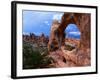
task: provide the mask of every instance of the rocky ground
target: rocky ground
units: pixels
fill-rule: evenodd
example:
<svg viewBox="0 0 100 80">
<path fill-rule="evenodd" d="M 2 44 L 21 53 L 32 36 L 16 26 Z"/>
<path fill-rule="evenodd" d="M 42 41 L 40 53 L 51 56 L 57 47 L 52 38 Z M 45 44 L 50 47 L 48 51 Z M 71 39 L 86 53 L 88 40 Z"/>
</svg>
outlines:
<svg viewBox="0 0 100 80">
<path fill-rule="evenodd" d="M 25 37 L 25 41 L 27 44 L 28 45 L 32 46 L 32 50 L 34 51 L 38 50 L 36 51 L 40 51 L 38 52 L 42 54 L 41 55 L 43 54 L 41 53 L 46 54 L 46 58 L 45 60 L 45 55 L 42 60 L 43 60 L 45 65 L 46 62 L 46 66 L 42 65 L 42 69 L 43 68 L 53 68 L 57 67 L 56 68 L 66 67 L 70 67 L 85 66 L 90 66 L 91 64 L 91 57 L 90 50 L 89 48 L 85 50 L 83 49 L 79 50 L 81 49 L 78 49 L 78 48 L 80 44 L 80 40 L 72 39 L 65 39 L 65 45 L 61 46 L 61 49 L 58 49 L 54 51 L 48 52 L 47 46 L 48 40 L 49 39 L 47 39 L 43 36 L 42 35 L 39 39 L 37 38 L 38 37 L 34 38 L 34 36 L 33 36 L 32 40 L 30 36 L 28 40 L 25 36 L 24 39 Z M 31 57 L 28 55 L 29 58 L 29 59 L 32 58 L 33 62 L 33 63 L 30 64 L 30 66 L 31 64 L 32 66 L 34 62 L 34 56 L 31 56 Z M 25 66 L 26 64 L 26 61 L 27 63 L 30 62 L 28 59 L 28 58 L 25 59 L 27 59 L 25 62 Z M 39 64 L 41 64 L 36 68 L 41 67 L 40 65 L 43 64 L 43 63 L 36 62 Z M 32 53 L 29 53 L 30 52 L 32 51 L 29 51 L 28 51 L 27 53 L 28 54 L 28 53 L 33 55 L 36 55 Z M 27 51 L 25 47 L 25 54 L 26 52 Z M 49 57 L 50 59 L 48 63 L 48 61 Z M 44 53 L 42 52 L 47 51 Z M 25 55 L 26 58 L 27 56 L 27 55 Z M 36 39 L 38 40 L 34 40 L 35 39 Z M 40 60 L 35 60 L 38 61 Z M 37 57 L 39 57 L 38 55 Z M 48 56 L 48 60 L 47 58 Z M 26 65 L 29 65 L 29 64 L 28 64 Z M 30 47 L 29 49 L 30 50 Z"/>
<path fill-rule="evenodd" d="M 91 57 L 90 53 L 90 49 L 85 50 L 87 51 L 82 50 L 78 50 L 76 45 L 75 48 L 71 50 L 66 49 L 65 46 L 62 46 L 61 49 L 51 52 L 50 51 L 50 55 L 48 56 L 52 57 L 53 60 L 52 65 L 54 65 L 56 67 L 71 67 L 86 66 L 90 66 L 91 64 L 91 58 L 90 55 Z M 77 46 L 78 41 L 76 39 L 76 44 L 74 39 L 72 43 L 72 39 L 71 42 L 72 44 L 74 42 Z M 70 40 L 69 42 L 66 42 L 70 44 Z"/>
</svg>

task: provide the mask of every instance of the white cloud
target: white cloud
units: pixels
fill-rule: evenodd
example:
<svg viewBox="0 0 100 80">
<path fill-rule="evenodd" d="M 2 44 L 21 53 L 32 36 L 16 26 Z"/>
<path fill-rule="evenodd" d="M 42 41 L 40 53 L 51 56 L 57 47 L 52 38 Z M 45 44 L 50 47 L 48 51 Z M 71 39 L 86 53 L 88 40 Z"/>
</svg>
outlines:
<svg viewBox="0 0 100 80">
<path fill-rule="evenodd" d="M 55 20 L 61 20 L 61 18 L 63 14 L 56 14 L 53 16 L 53 20 L 57 19 Z"/>
<path fill-rule="evenodd" d="M 23 35 L 31 35 L 29 33 L 25 32 L 23 32 Z"/>
<path fill-rule="evenodd" d="M 31 32 L 34 33 L 34 34 L 39 36 L 43 33 L 41 32 Z M 30 33 L 24 32 L 23 31 L 23 35 L 30 35 L 31 31 Z"/>
<path fill-rule="evenodd" d="M 50 25 L 48 21 L 44 21 L 44 22 L 46 25 Z"/>
<path fill-rule="evenodd" d="M 45 24 L 49 23 L 47 22 L 49 21 L 44 21 Z"/>
<path fill-rule="evenodd" d="M 48 23 L 47 25 L 49 26 L 51 24 Z"/>
<path fill-rule="evenodd" d="M 35 35 L 40 36 L 42 33 L 43 32 L 33 32 Z"/>
<path fill-rule="evenodd" d="M 82 34 L 79 32 L 69 32 L 69 34 L 80 35 Z"/>
</svg>

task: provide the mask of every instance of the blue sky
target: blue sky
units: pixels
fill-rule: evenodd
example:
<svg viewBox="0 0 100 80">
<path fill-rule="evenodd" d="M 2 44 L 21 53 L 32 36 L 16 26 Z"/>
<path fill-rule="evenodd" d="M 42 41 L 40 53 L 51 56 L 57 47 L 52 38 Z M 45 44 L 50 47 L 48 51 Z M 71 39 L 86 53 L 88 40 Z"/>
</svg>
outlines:
<svg viewBox="0 0 100 80">
<path fill-rule="evenodd" d="M 54 19 L 61 20 L 61 15 L 62 17 L 63 13 L 58 12 L 60 13 L 56 12 L 48 12 L 34 11 L 23 11 L 23 33 L 27 33 L 26 34 L 31 32 L 37 34 L 35 35 L 40 35 L 41 33 L 45 33 L 44 34 L 49 36 L 50 32 L 50 28 L 52 24 L 52 22 Z"/>
<path fill-rule="evenodd" d="M 64 13 L 60 12 L 53 12 L 39 11 L 34 11 L 24 10 L 23 13 L 23 34 L 35 33 L 33 34 L 37 35 L 41 35 L 43 33 L 47 36 L 49 36 L 50 32 L 50 28 L 52 24 L 52 21 L 55 19 L 60 21 L 62 16 Z M 68 33 L 75 34 L 79 34 L 79 31 L 75 24 L 69 24 L 65 31 Z"/>
<path fill-rule="evenodd" d="M 73 38 L 80 39 L 81 35 L 81 33 L 78 28 L 77 25 L 73 24 L 69 24 L 65 30 L 66 34 L 66 37 Z"/>
</svg>

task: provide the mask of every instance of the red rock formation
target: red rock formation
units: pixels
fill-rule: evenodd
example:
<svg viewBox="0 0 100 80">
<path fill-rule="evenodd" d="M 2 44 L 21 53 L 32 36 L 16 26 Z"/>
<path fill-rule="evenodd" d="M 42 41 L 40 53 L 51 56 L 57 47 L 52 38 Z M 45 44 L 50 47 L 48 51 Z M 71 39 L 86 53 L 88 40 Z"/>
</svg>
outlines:
<svg viewBox="0 0 100 80">
<path fill-rule="evenodd" d="M 55 24 L 54 22 L 51 28 L 51 32 L 49 41 L 48 45 L 48 49 L 55 48 L 56 45 L 57 49 L 60 47 L 62 47 L 65 41 L 64 41 L 65 39 L 64 32 L 66 28 L 69 24 L 73 24 L 72 23 L 77 25 L 81 33 L 81 37 L 80 42 L 76 43 L 78 44 L 78 50 L 75 51 L 77 52 L 72 53 L 74 52 L 69 53 L 71 52 L 66 52 L 65 50 L 65 53 L 63 48 L 63 50 L 59 49 L 62 51 L 52 50 L 55 52 L 50 52 L 50 55 L 52 55 L 51 57 L 55 60 L 53 61 L 56 61 L 55 66 L 57 67 L 61 67 L 76 66 L 87 66 L 91 65 L 90 49 L 91 43 L 90 45 L 91 41 L 91 27 L 89 26 L 91 26 L 90 22 L 91 24 L 90 17 L 92 15 L 85 13 L 64 13 L 63 17 L 62 15 L 61 23 L 58 23 L 57 20 Z M 57 59 L 59 58 L 55 58 L 58 56 L 59 53 L 61 58 Z M 63 61 L 64 57 L 65 59 L 67 62 L 67 63 Z M 55 55 L 54 55 L 51 54 L 56 53 Z M 50 46 L 53 45 L 53 47 Z"/>
<path fill-rule="evenodd" d="M 80 48 L 84 49 L 82 48 L 86 49 L 84 48 L 90 48 L 90 42 L 91 44 L 90 40 L 91 36 L 90 35 L 91 31 L 89 30 L 91 30 L 90 25 L 91 27 L 90 22 L 90 16 L 92 15 L 85 13 L 64 13 L 64 15 L 62 17 L 61 23 L 59 23 L 56 21 L 54 22 L 51 28 L 51 33 L 49 41 L 49 47 L 50 45 L 50 44 L 56 40 L 56 43 L 57 41 L 60 48 L 64 41 L 64 32 L 67 26 L 72 23 L 77 25 L 81 33 L 81 42 L 80 40 L 81 43 Z M 55 30 L 56 27 L 56 32 L 54 32 Z"/>
<path fill-rule="evenodd" d="M 81 33 L 81 46 L 79 47 L 84 48 L 90 48 L 90 32 L 91 34 L 90 29 L 91 31 L 90 25 L 91 27 L 90 22 L 90 16 L 92 15 L 85 13 L 64 13 L 63 17 L 62 18 L 61 23 L 58 29 L 59 37 L 59 38 L 63 36 L 62 33 L 63 35 L 64 31 L 69 24 L 72 23 L 76 24 L 78 27 Z"/>
<path fill-rule="evenodd" d="M 57 38 L 56 33 L 55 33 L 58 28 L 60 24 L 57 20 L 54 20 L 52 24 L 51 29 L 49 40 L 48 47 L 49 51 L 51 51 L 55 49 L 56 48 L 58 48 L 58 43 L 59 45 Z"/>
</svg>

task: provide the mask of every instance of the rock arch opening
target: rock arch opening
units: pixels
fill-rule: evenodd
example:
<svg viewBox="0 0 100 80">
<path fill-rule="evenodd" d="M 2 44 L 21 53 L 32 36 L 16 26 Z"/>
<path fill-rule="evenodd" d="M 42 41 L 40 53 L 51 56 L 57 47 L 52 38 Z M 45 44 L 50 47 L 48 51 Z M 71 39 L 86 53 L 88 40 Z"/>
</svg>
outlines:
<svg viewBox="0 0 100 80">
<path fill-rule="evenodd" d="M 66 48 L 67 50 L 70 50 L 77 48 L 80 46 L 80 38 L 81 38 L 81 33 L 76 24 L 70 24 L 67 26 L 64 32 L 65 32 L 66 36 L 65 36 L 65 43 L 64 43 L 64 46 L 66 46 Z M 67 49 L 67 48 L 70 48 L 70 49 Z M 73 48 L 71 49 L 71 48 Z"/>
<path fill-rule="evenodd" d="M 91 23 L 90 25 L 91 21 L 91 15 L 87 13 L 67 13 L 67 12 L 63 14 L 60 24 L 57 20 L 55 24 L 54 22 L 51 27 L 52 28 L 51 31 L 49 40 L 48 45 L 48 49 L 50 50 L 50 54 L 54 61 L 56 61 L 53 63 L 59 64 L 56 67 L 74 66 L 84 66 L 91 65 L 90 61 L 91 59 L 90 54 L 91 56 L 90 52 L 91 42 Z M 78 28 L 81 33 L 80 41 L 79 42 L 77 47 L 76 47 L 72 45 L 66 49 L 65 50 L 66 46 L 66 43 L 64 42 L 68 42 L 68 40 L 66 41 L 65 31 L 69 24 L 75 24 Z M 56 29 L 52 29 L 55 27 L 56 27 Z"/>
<path fill-rule="evenodd" d="M 76 24 L 70 24 L 66 27 L 65 31 L 66 37 L 65 38 L 80 39 L 81 37 L 81 33 Z"/>
<path fill-rule="evenodd" d="M 80 43 L 81 45 L 80 44 L 80 49 L 83 48 L 81 49 L 85 48 L 83 49 L 90 48 L 90 42 L 91 44 L 90 37 L 91 39 L 90 35 L 91 31 L 90 25 L 91 27 L 90 22 L 90 17 L 91 15 L 87 13 L 67 13 L 67 12 L 63 14 L 62 18 L 60 23 L 56 24 L 57 26 L 57 27 L 56 31 L 51 31 L 51 36 L 49 41 L 49 45 L 48 45 L 49 47 L 52 43 L 53 46 L 53 42 L 56 41 L 56 42 L 59 47 L 59 49 L 62 45 L 63 43 L 64 45 L 65 33 L 64 32 L 66 28 L 69 24 L 76 24 L 79 29 L 81 33 Z M 51 26 L 54 27 L 54 25 Z"/>
</svg>

